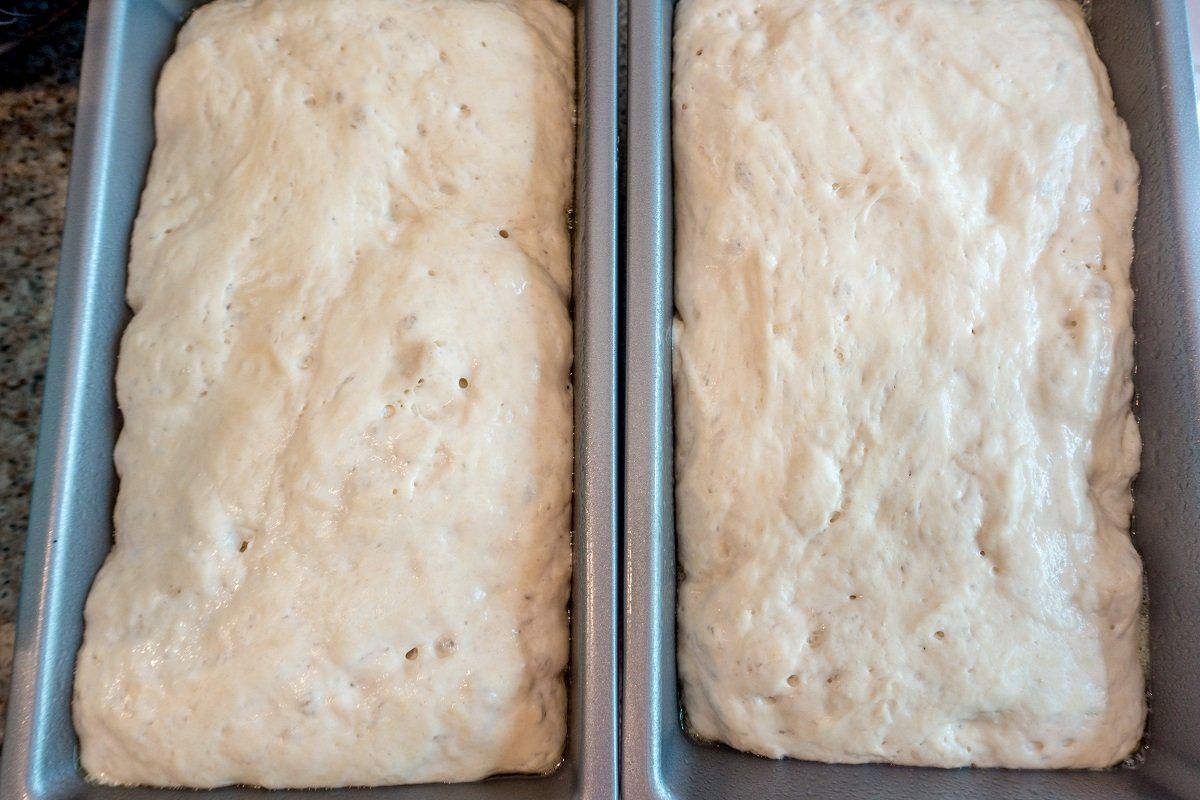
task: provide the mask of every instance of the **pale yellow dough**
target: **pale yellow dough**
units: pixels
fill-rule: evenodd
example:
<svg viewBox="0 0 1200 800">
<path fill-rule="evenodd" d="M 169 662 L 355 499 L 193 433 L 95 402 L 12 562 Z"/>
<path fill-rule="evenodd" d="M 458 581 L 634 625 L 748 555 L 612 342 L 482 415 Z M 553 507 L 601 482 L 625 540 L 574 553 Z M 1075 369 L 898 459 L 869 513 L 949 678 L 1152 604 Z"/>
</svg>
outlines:
<svg viewBox="0 0 1200 800">
<path fill-rule="evenodd" d="M 120 476 L 115 545 L 89 596 L 73 704 L 84 770 L 97 782 L 209 787 L 239 782 L 279 788 L 474 780 L 495 772 L 539 772 L 555 767 L 564 743 L 572 441 L 570 271 L 566 224 L 573 164 L 573 25 L 569 10 L 549 0 L 220 0 L 197 11 L 183 30 L 158 86 L 155 154 L 134 233 L 127 294 L 134 314 L 121 346 L 116 388 L 125 423 L 114 455 Z"/>
<path fill-rule="evenodd" d="M 678 542 L 681 567 L 678 656 L 686 715 L 697 734 L 761 754 L 838 762 L 881 761 L 934 766 L 1105 767 L 1131 754 L 1142 734 L 1145 706 L 1139 653 L 1141 570 L 1127 531 L 1140 441 L 1131 410 L 1131 255 L 1138 172 L 1080 10 L 1063 0 L 680 0 L 674 46 L 676 285 L 675 374 Z"/>
</svg>

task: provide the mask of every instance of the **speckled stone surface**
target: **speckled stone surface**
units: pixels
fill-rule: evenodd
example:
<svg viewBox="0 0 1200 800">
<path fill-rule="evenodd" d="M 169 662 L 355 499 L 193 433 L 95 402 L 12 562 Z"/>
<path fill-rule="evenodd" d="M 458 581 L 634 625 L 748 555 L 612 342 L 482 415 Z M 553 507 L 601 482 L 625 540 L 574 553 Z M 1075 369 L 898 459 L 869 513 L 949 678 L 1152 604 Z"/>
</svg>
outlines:
<svg viewBox="0 0 1200 800">
<path fill-rule="evenodd" d="M 26 532 L 38 419 L 48 345 L 54 283 L 63 220 L 83 36 L 83 4 L 76 4 L 55 28 L 0 55 L 0 727 L 8 693 L 15 614 Z"/>
</svg>

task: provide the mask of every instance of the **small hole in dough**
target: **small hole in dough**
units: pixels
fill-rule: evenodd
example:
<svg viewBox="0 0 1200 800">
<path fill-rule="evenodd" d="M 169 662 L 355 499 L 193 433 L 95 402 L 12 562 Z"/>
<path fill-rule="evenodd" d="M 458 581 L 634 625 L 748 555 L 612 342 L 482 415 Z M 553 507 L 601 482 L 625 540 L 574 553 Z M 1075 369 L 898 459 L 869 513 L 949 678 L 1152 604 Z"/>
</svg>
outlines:
<svg viewBox="0 0 1200 800">
<path fill-rule="evenodd" d="M 410 661 L 416 660 L 418 656 L 418 648 L 414 647 L 405 653 L 405 658 Z"/>
</svg>

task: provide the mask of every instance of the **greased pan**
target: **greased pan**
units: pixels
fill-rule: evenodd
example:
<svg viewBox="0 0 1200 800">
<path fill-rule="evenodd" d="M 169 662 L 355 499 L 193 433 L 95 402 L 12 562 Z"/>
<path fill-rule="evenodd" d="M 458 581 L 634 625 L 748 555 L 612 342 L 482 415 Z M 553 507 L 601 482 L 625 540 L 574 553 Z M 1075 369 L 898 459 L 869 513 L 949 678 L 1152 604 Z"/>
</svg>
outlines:
<svg viewBox="0 0 1200 800">
<path fill-rule="evenodd" d="M 128 318 L 123 288 L 130 232 L 153 143 L 152 102 L 158 74 L 191 3 L 186 0 L 92 0 L 89 14 L 75 141 L 18 622 L 14 670 L 0 780 L 0 797 L 35 800 L 198 797 L 191 791 L 97 787 L 86 782 L 80 770 L 70 708 L 75 654 L 81 641 L 84 597 L 111 544 L 111 518 L 116 485 L 111 453 L 119 427 L 113 382 L 119 336 Z M 616 91 L 617 21 L 615 0 L 578 0 L 577 9 L 578 138 L 576 171 L 574 255 L 575 384 L 574 567 L 572 599 L 568 744 L 563 763 L 549 776 L 498 778 L 475 783 L 293 793 L 328 798 L 479 798 L 613 798 L 617 790 L 617 689 L 616 306 Z M 229 799 L 267 796 L 265 791 L 233 787 L 199 794 Z"/>
<path fill-rule="evenodd" d="M 672 0 L 630 0 L 628 155 L 625 471 L 626 579 L 622 739 L 622 789 L 628 798 L 720 798 L 724 800 L 813 797 L 870 798 L 1200 798 L 1200 447 L 1200 162 L 1184 0 L 1091 0 L 1091 29 L 1109 71 L 1117 105 L 1129 127 L 1142 178 L 1135 241 L 1134 283 L 1138 411 L 1144 443 L 1142 471 L 1135 485 L 1135 540 L 1144 560 L 1149 590 L 1151 711 L 1143 765 L 1136 768 L 1061 772 L 921 769 L 880 765 L 852 766 L 769 760 L 693 741 L 682 731 L 676 673 L 671 366 L 672 272 L 672 193 L 670 131 Z"/>
</svg>

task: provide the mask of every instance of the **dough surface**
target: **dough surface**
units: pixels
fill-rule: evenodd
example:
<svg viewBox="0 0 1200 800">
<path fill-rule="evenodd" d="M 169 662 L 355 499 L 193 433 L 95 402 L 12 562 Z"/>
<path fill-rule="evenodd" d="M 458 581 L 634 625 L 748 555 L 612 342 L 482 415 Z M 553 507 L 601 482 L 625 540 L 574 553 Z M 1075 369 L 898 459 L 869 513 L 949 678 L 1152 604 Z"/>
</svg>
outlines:
<svg viewBox="0 0 1200 800">
<path fill-rule="evenodd" d="M 127 291 L 134 315 L 122 341 L 116 387 L 125 422 L 114 456 L 121 480 L 115 515 L 116 543 L 88 598 L 73 704 L 84 770 L 98 782 L 205 787 L 242 783 L 272 787 L 362 785 L 477 779 L 496 772 L 542 772 L 556 766 L 564 743 L 572 456 L 570 265 L 566 220 L 573 170 L 573 26 L 569 9 L 548 0 L 254 0 L 220 1 L 199 9 L 186 25 L 158 84 L 155 154 L 134 233 Z"/>
<path fill-rule="evenodd" d="M 674 44 L 676 509 L 681 568 L 678 657 L 686 714 L 697 735 L 771 757 L 938 766 L 1106 767 L 1130 755 L 1142 736 L 1145 708 L 1140 645 L 1141 570 L 1128 533 L 1140 441 L 1131 409 L 1131 259 L 1138 170 L 1078 6 L 1046 0 L 680 0 Z"/>
</svg>

